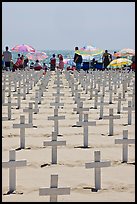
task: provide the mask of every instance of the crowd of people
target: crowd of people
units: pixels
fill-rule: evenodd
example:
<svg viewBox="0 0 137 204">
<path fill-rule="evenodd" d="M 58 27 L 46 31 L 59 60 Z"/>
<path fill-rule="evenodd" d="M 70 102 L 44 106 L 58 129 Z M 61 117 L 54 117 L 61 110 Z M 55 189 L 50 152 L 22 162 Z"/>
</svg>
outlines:
<svg viewBox="0 0 137 204">
<path fill-rule="evenodd" d="M 63 56 L 62 54 L 58 54 L 56 59 L 56 54 L 54 53 L 50 59 L 49 66 L 44 62 L 43 61 L 43 65 L 40 63 L 38 59 L 34 62 L 31 62 L 29 65 L 29 59 L 22 54 L 22 56 L 19 52 L 18 55 L 16 62 L 14 63 L 12 59 L 12 54 L 9 50 L 9 47 L 7 46 L 6 45 L 5 50 L 2 55 L 2 69 L 8 71 L 16 71 L 17 69 L 21 70 L 25 70 L 26 67 L 28 67 L 37 71 L 42 70 L 46 71 L 45 72 L 49 69 L 51 71 L 60 70 L 61 74 L 64 69 L 64 65 Z M 71 67 L 69 66 L 68 65 L 67 70 L 72 70 L 72 71 L 76 70 L 79 72 L 84 64 L 82 57 L 83 56 L 79 54 L 76 52 L 80 49 L 77 47 L 75 47 L 74 50 L 75 53 L 74 54 L 73 60 L 75 64 Z M 111 61 L 118 57 L 114 56 L 116 52 L 114 51 L 113 55 L 106 50 L 105 51 L 102 56 L 102 67 L 103 69 L 107 69 L 107 67 Z M 84 69 L 88 72 L 89 68 L 95 69 L 98 62 L 94 57 L 89 63 L 89 64 L 88 68 Z M 132 63 L 131 67 L 134 71 L 135 69 L 135 56 L 133 56 L 132 59 Z M 58 59 L 58 64 L 57 61 L 57 57 Z"/>
</svg>

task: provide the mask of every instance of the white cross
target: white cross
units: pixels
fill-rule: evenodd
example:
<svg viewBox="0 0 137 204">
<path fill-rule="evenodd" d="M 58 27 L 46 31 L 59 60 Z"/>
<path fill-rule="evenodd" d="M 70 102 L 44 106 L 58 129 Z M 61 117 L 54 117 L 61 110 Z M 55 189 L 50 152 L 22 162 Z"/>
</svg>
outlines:
<svg viewBox="0 0 137 204">
<path fill-rule="evenodd" d="M 55 99 L 55 102 L 50 103 L 51 106 L 55 106 L 55 109 L 59 108 L 60 106 L 64 106 L 64 103 L 60 103 L 59 101 L 59 97 L 58 95 Z"/>
<path fill-rule="evenodd" d="M 57 196 L 60 195 L 69 195 L 70 193 L 70 188 L 58 188 L 58 175 L 51 175 L 51 181 L 50 188 L 41 187 L 39 190 L 39 195 L 41 196 L 45 196 L 43 195 L 48 196 L 49 194 L 50 198 L 50 202 L 57 202 Z"/>
<path fill-rule="evenodd" d="M 11 96 L 9 96 L 8 99 L 8 103 L 4 103 L 3 106 L 8 106 L 8 118 L 7 119 L 10 120 L 11 118 L 11 106 L 16 106 L 18 104 L 14 103 L 11 103 Z M 6 119 L 6 118 L 4 119 L 5 121 Z"/>
<path fill-rule="evenodd" d="M 54 109 L 54 116 L 50 116 L 49 115 L 48 120 L 54 120 L 54 132 L 57 132 L 57 136 L 59 133 L 59 129 L 58 120 L 62 120 L 65 119 L 65 116 L 58 116 L 58 109 Z"/>
<path fill-rule="evenodd" d="M 99 119 L 103 119 L 103 115 L 104 105 L 108 105 L 109 103 L 108 102 L 104 102 L 104 97 L 105 96 L 101 95 L 100 100 L 100 102 L 97 102 L 97 105 L 100 105 L 100 115 Z"/>
<path fill-rule="evenodd" d="M 79 108 L 78 106 L 78 108 L 73 108 L 74 111 L 78 111 L 77 112 L 79 115 L 79 122 L 82 121 L 83 115 L 84 110 L 85 111 L 89 111 L 89 108 L 84 108 L 83 106 L 83 102 L 82 101 L 78 103 Z"/>
<path fill-rule="evenodd" d="M 97 109 L 98 100 L 98 96 L 101 96 L 98 94 L 98 90 L 97 89 L 93 90 L 95 91 L 95 94 L 91 95 L 94 96 L 94 107 L 92 108 Z"/>
<path fill-rule="evenodd" d="M 74 99 L 76 104 L 77 103 L 80 101 L 85 101 L 85 98 L 80 98 L 80 93 L 79 92 L 75 92 L 75 99 Z"/>
<path fill-rule="evenodd" d="M 21 99 L 26 100 L 26 85 L 24 81 L 23 86 L 23 98 Z"/>
<path fill-rule="evenodd" d="M 12 96 L 11 95 L 11 76 L 9 74 L 9 78 L 8 89 L 4 91 L 7 92 L 8 92 L 8 97 Z"/>
<path fill-rule="evenodd" d="M 37 90 L 35 93 L 35 98 L 30 98 L 33 100 L 35 100 L 35 102 L 33 102 L 35 106 L 34 109 L 35 109 L 34 114 L 37 114 L 39 111 L 38 107 L 39 97 L 39 92 Z"/>
<path fill-rule="evenodd" d="M 33 112 L 39 111 L 37 110 L 39 109 L 35 110 L 37 109 L 33 109 L 33 102 L 30 102 L 29 104 L 29 108 L 27 109 L 23 109 L 23 112 L 28 112 L 29 113 L 28 116 L 28 122 L 29 124 L 33 124 Z"/>
<path fill-rule="evenodd" d="M 136 109 L 133 107 L 132 106 L 132 102 L 130 101 L 128 101 L 128 107 L 123 107 L 123 110 L 128 111 L 128 125 L 131 125 L 132 121 L 132 110 Z"/>
<path fill-rule="evenodd" d="M 56 93 L 53 93 L 53 96 L 64 96 L 64 94 L 62 93 L 60 93 L 60 87 L 55 87 L 56 89 Z"/>
<path fill-rule="evenodd" d="M 84 120 L 81 122 L 77 122 L 77 125 L 79 125 L 83 126 L 84 132 L 84 147 L 88 147 L 88 126 L 96 126 L 96 121 L 91 121 L 93 122 L 88 121 L 88 114 L 84 114 Z"/>
<path fill-rule="evenodd" d="M 118 115 L 114 116 L 113 113 L 113 108 L 110 108 L 109 111 L 109 116 L 103 116 L 103 119 L 109 119 L 109 136 L 113 136 L 113 120 L 116 119 L 120 119 L 120 116 Z"/>
<path fill-rule="evenodd" d="M 20 124 L 13 124 L 13 128 L 20 128 L 20 148 L 23 149 L 25 148 L 25 128 L 32 128 L 33 127 L 32 124 L 25 124 L 25 116 L 24 115 L 20 115 Z"/>
<path fill-rule="evenodd" d="M 120 114 L 121 110 L 121 101 L 126 101 L 126 99 L 125 98 L 121 98 L 121 93 L 118 93 L 118 98 L 114 98 L 114 101 L 118 101 L 117 112 L 117 114 Z"/>
<path fill-rule="evenodd" d="M 9 153 L 9 161 L 7 162 L 2 162 L 2 167 L 5 168 L 9 168 L 9 192 L 7 193 L 11 193 L 15 191 L 16 189 L 16 167 L 22 167 L 27 165 L 27 161 L 26 160 L 16 161 L 16 157 L 15 153 L 16 154 L 15 150 L 10 150 Z"/>
<path fill-rule="evenodd" d="M 96 190 L 100 190 L 101 188 L 101 168 L 104 167 L 108 167 L 112 164 L 111 163 L 110 161 L 100 161 L 100 151 L 94 151 L 94 162 L 89 163 L 85 163 L 85 168 L 95 168 L 95 188 Z"/>
<path fill-rule="evenodd" d="M 43 144 L 45 146 L 52 146 L 52 164 L 57 164 L 57 146 L 61 146 L 66 145 L 66 141 L 57 141 L 57 133 L 56 132 L 52 132 L 52 141 L 44 141 Z"/>
<path fill-rule="evenodd" d="M 132 107 L 135 108 L 135 90 L 133 88 L 133 93 L 127 95 L 130 97 L 132 97 Z"/>
<path fill-rule="evenodd" d="M 125 79 L 122 81 L 123 89 L 123 98 L 125 98 L 125 94 L 127 91 L 127 83 Z"/>
<path fill-rule="evenodd" d="M 17 109 L 20 109 L 21 107 L 21 98 L 19 98 L 25 94 L 20 93 L 20 89 L 19 87 L 17 93 L 13 94 L 14 97 L 18 96 L 17 97 Z"/>
<path fill-rule="evenodd" d="M 135 139 L 128 139 L 128 130 L 123 130 L 123 139 L 115 139 L 115 144 L 123 144 L 123 151 L 122 162 L 127 162 L 128 160 L 128 144 L 135 144 Z"/>
</svg>

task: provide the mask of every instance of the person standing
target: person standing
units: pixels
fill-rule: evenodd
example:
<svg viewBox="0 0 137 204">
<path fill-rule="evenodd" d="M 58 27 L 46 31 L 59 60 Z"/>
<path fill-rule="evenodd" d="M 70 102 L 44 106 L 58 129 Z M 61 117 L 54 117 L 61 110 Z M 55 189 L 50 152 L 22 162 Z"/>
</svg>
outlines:
<svg viewBox="0 0 137 204">
<path fill-rule="evenodd" d="M 64 64 L 63 57 L 61 54 L 58 54 L 59 61 L 59 65 L 58 69 L 62 72 L 64 68 Z"/>
<path fill-rule="evenodd" d="M 55 54 L 53 54 L 51 59 L 50 60 L 50 69 L 51 71 L 55 71 L 56 63 L 56 59 Z"/>
<path fill-rule="evenodd" d="M 76 64 L 76 70 L 79 72 L 81 68 L 82 58 L 82 56 L 76 53 L 75 53 L 74 57 L 74 61 Z M 75 47 L 75 51 L 79 50 L 78 49 L 78 47 Z"/>
<path fill-rule="evenodd" d="M 4 49 L 6 49 L 3 53 L 3 57 L 5 58 L 3 58 L 5 65 L 5 67 L 6 71 L 10 70 L 11 72 L 11 65 L 12 55 L 10 51 L 9 50 L 8 46 L 6 46 L 6 48 Z"/>
<path fill-rule="evenodd" d="M 106 51 L 103 53 L 102 59 L 104 67 L 105 70 L 109 64 L 112 60 L 112 56 L 109 52 L 108 54 L 108 50 L 104 50 Z"/>
</svg>

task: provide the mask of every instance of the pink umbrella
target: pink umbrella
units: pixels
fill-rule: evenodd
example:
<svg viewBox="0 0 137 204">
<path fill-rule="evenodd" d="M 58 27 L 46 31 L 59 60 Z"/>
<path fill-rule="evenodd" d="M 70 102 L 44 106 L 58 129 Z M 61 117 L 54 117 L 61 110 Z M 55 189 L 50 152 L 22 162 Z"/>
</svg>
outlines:
<svg viewBox="0 0 137 204">
<path fill-rule="evenodd" d="M 19 52 L 35 52 L 35 50 L 32 46 L 24 44 L 20 45 L 17 45 L 11 49 L 12 51 Z"/>
<path fill-rule="evenodd" d="M 38 51 L 33 53 L 29 53 L 25 56 L 27 56 L 29 60 L 40 60 L 38 61 L 43 60 L 49 57 L 47 55 L 45 52 L 40 52 Z"/>
</svg>

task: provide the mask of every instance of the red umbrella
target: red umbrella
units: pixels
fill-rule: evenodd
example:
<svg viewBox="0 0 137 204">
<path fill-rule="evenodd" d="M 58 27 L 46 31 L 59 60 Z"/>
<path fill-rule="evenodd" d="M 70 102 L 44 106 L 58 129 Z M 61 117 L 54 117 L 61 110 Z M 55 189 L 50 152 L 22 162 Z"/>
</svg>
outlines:
<svg viewBox="0 0 137 204">
<path fill-rule="evenodd" d="M 17 45 L 11 49 L 12 51 L 19 52 L 35 52 L 35 50 L 32 46 L 24 44 L 20 44 L 22 45 Z"/>
</svg>

